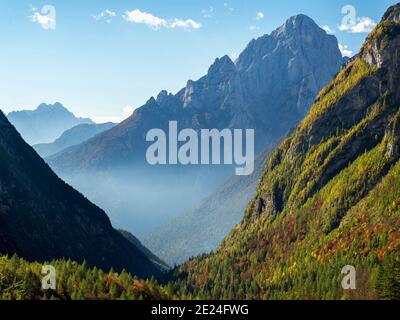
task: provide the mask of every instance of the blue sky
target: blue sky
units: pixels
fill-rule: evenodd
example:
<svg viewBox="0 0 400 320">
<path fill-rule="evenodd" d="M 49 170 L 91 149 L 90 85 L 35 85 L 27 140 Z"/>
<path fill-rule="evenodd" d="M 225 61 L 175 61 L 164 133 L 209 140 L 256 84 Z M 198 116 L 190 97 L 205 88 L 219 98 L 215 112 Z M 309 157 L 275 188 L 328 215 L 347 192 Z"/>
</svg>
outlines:
<svg viewBox="0 0 400 320">
<path fill-rule="evenodd" d="M 59 101 L 79 116 L 88 116 L 97 121 L 117 120 L 127 116 L 132 109 L 140 106 L 163 89 L 174 92 L 185 86 L 187 79 L 196 79 L 204 75 L 215 58 L 228 54 L 232 57 L 240 53 L 251 39 L 273 31 L 290 16 L 301 13 L 309 15 L 321 26 L 329 27 L 345 50 L 356 53 L 374 22 L 378 22 L 386 9 L 397 1 L 381 0 L 326 1 L 316 0 L 230 0 L 225 1 L 197 0 L 90 0 L 50 1 L 0 0 L 0 35 L 2 44 L 0 54 L 0 108 L 6 112 L 22 109 L 33 109 L 42 102 L 51 103 Z M 356 10 L 356 23 L 350 28 L 340 27 L 343 19 L 342 8 L 346 5 L 352 5 Z M 40 10 L 46 5 L 52 5 L 55 9 L 55 18 Z M 53 19 L 56 23 L 55 29 L 51 29 Z"/>
</svg>

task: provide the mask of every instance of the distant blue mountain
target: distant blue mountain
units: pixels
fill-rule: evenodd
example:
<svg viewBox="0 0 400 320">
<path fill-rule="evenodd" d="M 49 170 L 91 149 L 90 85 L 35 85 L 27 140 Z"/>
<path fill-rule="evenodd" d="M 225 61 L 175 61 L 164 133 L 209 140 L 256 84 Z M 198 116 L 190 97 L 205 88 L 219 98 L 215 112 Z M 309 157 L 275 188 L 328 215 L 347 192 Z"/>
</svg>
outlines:
<svg viewBox="0 0 400 320">
<path fill-rule="evenodd" d="M 86 141 L 100 133 L 101 133 L 114 127 L 116 124 L 109 122 L 102 124 L 90 124 L 88 123 L 80 124 L 66 131 L 58 138 L 54 142 L 50 143 L 38 144 L 34 145 L 33 147 L 42 158 L 57 154 L 59 152 L 69 147 L 74 146 Z"/>
<path fill-rule="evenodd" d="M 32 110 L 15 111 L 8 114 L 7 117 L 12 124 L 16 127 L 17 131 L 21 134 L 25 141 L 31 145 L 41 143 L 48 143 L 52 142 L 59 137 L 65 131 L 79 124 L 87 123 L 91 124 L 95 123 L 91 119 L 85 118 L 78 118 L 61 104 L 57 102 L 54 104 L 40 104 L 36 110 L 30 111 Z"/>
</svg>

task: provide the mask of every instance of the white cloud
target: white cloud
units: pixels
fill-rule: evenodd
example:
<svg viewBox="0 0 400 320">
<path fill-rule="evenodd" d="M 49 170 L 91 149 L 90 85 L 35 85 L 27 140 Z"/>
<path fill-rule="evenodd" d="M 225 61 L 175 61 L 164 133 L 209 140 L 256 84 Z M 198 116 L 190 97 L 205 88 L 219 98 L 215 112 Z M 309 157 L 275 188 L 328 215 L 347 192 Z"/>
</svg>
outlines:
<svg viewBox="0 0 400 320">
<path fill-rule="evenodd" d="M 249 30 L 253 31 L 261 29 L 257 26 L 255 25 L 250 25 L 249 28 Z"/>
<path fill-rule="evenodd" d="M 112 22 L 112 18 L 116 17 L 116 12 L 112 11 L 108 9 L 105 10 L 98 14 L 93 16 L 94 19 L 98 21 L 102 20 L 104 19 L 107 23 L 111 23 Z"/>
<path fill-rule="evenodd" d="M 259 11 L 256 15 L 256 20 L 258 20 L 258 21 L 263 19 L 264 17 L 264 13 L 260 12 Z"/>
<path fill-rule="evenodd" d="M 327 25 L 325 25 L 321 27 L 322 29 L 326 31 L 326 33 L 332 35 L 336 33 L 336 30 Z"/>
<path fill-rule="evenodd" d="M 339 44 L 339 48 L 341 52 L 343 57 L 351 57 L 353 56 L 353 52 L 349 49 L 348 45 L 345 45 Z"/>
<path fill-rule="evenodd" d="M 119 123 L 125 120 L 132 115 L 135 108 L 129 105 L 126 105 L 126 106 L 122 108 L 121 113 L 120 115 L 106 116 L 96 116 L 90 117 L 97 123 L 104 123 L 108 122 Z"/>
<path fill-rule="evenodd" d="M 136 9 L 132 11 L 126 11 L 123 16 L 126 21 L 139 24 L 144 24 L 155 30 L 162 28 L 181 28 L 185 30 L 198 29 L 202 27 L 201 23 L 196 22 L 192 19 L 188 19 L 184 20 L 176 18 L 171 20 L 167 20 L 163 18 L 157 17 L 150 13 L 140 11 L 139 9 Z"/>
<path fill-rule="evenodd" d="M 174 21 L 169 24 L 171 28 L 182 28 L 187 30 L 194 29 L 199 29 L 203 26 L 201 24 L 191 19 L 183 20 L 178 19 L 174 19 Z"/>
<path fill-rule="evenodd" d="M 339 30 L 352 33 L 368 33 L 370 32 L 376 27 L 377 23 L 372 19 L 368 17 L 362 17 L 357 19 L 357 22 L 342 24 L 339 26 Z"/>
<path fill-rule="evenodd" d="M 49 5 L 45 5 L 42 9 L 40 13 L 37 8 L 33 7 L 31 7 L 31 9 L 33 13 L 30 17 L 31 21 L 35 23 L 38 23 L 43 29 L 48 30 L 52 29 L 53 31 L 56 27 L 56 11 L 54 7 Z"/>
<path fill-rule="evenodd" d="M 45 26 L 50 24 L 53 20 L 52 18 L 46 15 L 43 15 L 38 12 L 33 12 L 35 13 L 31 16 L 32 22 L 36 22 L 42 26 Z"/>
<path fill-rule="evenodd" d="M 167 27 L 168 25 L 167 21 L 164 19 L 155 16 L 150 13 L 143 12 L 137 9 L 136 9 L 132 11 L 126 11 L 124 16 L 125 20 L 129 22 L 141 24 L 145 24 L 154 29 L 158 29 L 162 27 Z"/>
</svg>

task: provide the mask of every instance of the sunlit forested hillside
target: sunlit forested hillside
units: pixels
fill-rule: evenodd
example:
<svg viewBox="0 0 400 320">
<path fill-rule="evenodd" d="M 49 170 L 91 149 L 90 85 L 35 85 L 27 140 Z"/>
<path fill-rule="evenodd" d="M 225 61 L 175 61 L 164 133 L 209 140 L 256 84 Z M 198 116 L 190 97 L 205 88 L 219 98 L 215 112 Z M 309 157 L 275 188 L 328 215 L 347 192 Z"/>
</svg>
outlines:
<svg viewBox="0 0 400 320">
<path fill-rule="evenodd" d="M 355 299 L 400 298 L 400 161 L 400 53 L 400 4 L 389 9 L 380 23 L 367 39 L 360 52 L 319 95 L 310 112 L 293 133 L 270 157 L 255 196 L 247 208 L 244 219 L 230 234 L 215 253 L 191 260 L 175 270 L 175 290 L 183 296 L 219 299 Z M 341 285 L 342 278 L 341 269 L 347 265 L 355 266 L 357 277 L 357 290 L 344 290 Z"/>
</svg>

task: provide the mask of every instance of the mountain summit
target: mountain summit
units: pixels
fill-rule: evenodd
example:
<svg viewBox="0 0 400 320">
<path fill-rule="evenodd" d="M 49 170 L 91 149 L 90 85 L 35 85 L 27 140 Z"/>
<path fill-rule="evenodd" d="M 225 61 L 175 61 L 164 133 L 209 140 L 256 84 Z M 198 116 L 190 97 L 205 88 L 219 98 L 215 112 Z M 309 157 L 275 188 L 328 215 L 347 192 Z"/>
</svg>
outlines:
<svg viewBox="0 0 400 320">
<path fill-rule="evenodd" d="M 307 112 L 319 90 L 330 81 L 339 70 L 343 60 L 335 37 L 327 34 L 310 17 L 300 15 L 291 18 L 281 27 L 272 33 L 250 42 L 235 64 L 228 56 L 216 59 L 209 69 L 207 75 L 196 81 L 189 80 L 186 86 L 175 95 L 169 94 L 162 90 L 156 99 L 152 98 L 143 106 L 137 109 L 131 117 L 102 136 L 84 145 L 73 153 L 61 155 L 51 160 L 51 164 L 58 169 L 87 168 L 106 167 L 114 163 L 143 159 L 142 153 L 145 144 L 143 134 L 153 128 L 167 128 L 168 120 L 178 120 L 179 127 L 202 128 L 255 128 L 257 139 L 262 150 L 270 140 L 282 136 L 290 127 L 295 125 Z M 94 148 L 98 152 L 90 152 Z"/>
<path fill-rule="evenodd" d="M 78 118 L 67 109 L 60 103 L 52 104 L 40 104 L 37 109 L 32 111 L 28 110 L 11 112 L 7 116 L 9 120 L 17 129 L 25 140 L 27 142 L 31 145 L 41 143 L 50 143 L 60 136 L 63 132 L 79 124 L 90 124 L 94 123 L 90 119 L 84 118 Z"/>
</svg>

